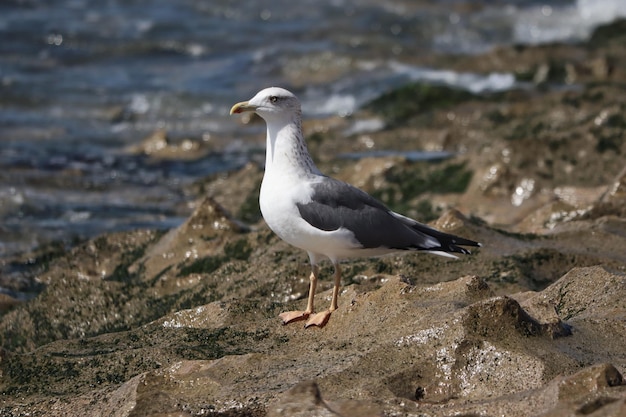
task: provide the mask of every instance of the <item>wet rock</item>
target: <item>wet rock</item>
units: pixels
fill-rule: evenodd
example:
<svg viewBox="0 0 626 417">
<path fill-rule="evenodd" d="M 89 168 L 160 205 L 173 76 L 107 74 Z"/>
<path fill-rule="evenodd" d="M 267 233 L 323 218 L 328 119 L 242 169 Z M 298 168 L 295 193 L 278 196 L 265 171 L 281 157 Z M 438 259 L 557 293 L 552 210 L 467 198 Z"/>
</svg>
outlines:
<svg viewBox="0 0 626 417">
<path fill-rule="evenodd" d="M 191 188 L 193 192 L 202 196 L 207 196 L 228 210 L 237 219 L 245 222 L 249 224 L 254 224 L 261 220 L 260 210 L 258 200 L 263 171 L 259 165 L 254 163 L 248 163 L 242 168 L 233 172 L 224 173 L 217 175 L 211 177 L 205 181 L 200 181 Z"/>
<path fill-rule="evenodd" d="M 486 281 L 475 275 L 471 275 L 462 277 L 456 280 L 435 285 L 428 288 L 428 292 L 433 292 L 439 298 L 448 298 L 461 305 L 461 303 L 470 304 L 493 297 L 494 293 Z"/>
<path fill-rule="evenodd" d="M 559 384 L 559 398 L 564 399 L 579 398 L 591 393 L 603 390 L 610 387 L 616 387 L 624 384 L 624 379 L 618 370 L 612 364 L 600 364 L 585 369 L 573 375 L 564 378 Z"/>
<path fill-rule="evenodd" d="M 323 400 L 318 386 L 313 382 L 303 382 L 292 388 L 282 396 L 278 402 L 268 414 L 269 417 L 288 416 L 299 417 L 312 416 L 329 417 L 341 415 L 332 411 L 329 407 Z"/>
<path fill-rule="evenodd" d="M 624 168 L 617 176 L 614 181 L 610 184 L 608 189 L 601 199 L 602 202 L 622 202 L 626 201 L 626 168 Z"/>
<path fill-rule="evenodd" d="M 45 284 L 45 288 L 40 295 L 19 309 L 13 309 L 3 317 L 0 326 L 0 338 L 4 346 L 12 350 L 31 349 L 54 340 L 98 334 L 104 331 L 113 331 L 126 328 L 129 324 L 129 319 L 140 310 L 146 310 L 141 299 L 132 299 L 137 290 L 129 288 L 133 278 L 127 272 L 128 266 L 142 256 L 147 246 L 159 236 L 159 232 L 135 231 L 137 232 L 113 234 L 98 238 L 86 244 L 73 249 L 66 255 L 53 261 L 50 266 L 38 279 Z"/>
<path fill-rule="evenodd" d="M 384 94 L 368 103 L 365 107 L 378 113 L 384 118 L 387 124 L 392 125 L 396 125 L 404 123 L 412 118 L 435 109 L 451 107 L 452 105 L 477 98 L 473 94 L 467 91 L 446 86 L 440 86 L 429 84 L 417 83 L 413 83 Z"/>
<path fill-rule="evenodd" d="M 143 269 L 146 278 L 151 278 L 175 265 L 181 268 L 185 262 L 188 267 L 195 263 L 195 268 L 187 269 L 187 272 L 200 272 L 211 269 L 216 269 L 223 263 L 219 256 L 226 237 L 239 234 L 249 230 L 246 225 L 236 220 L 222 207 L 210 198 L 205 198 L 198 204 L 196 209 L 188 219 L 179 227 L 170 231 L 161 237 L 158 242 L 147 251 L 144 257 L 133 265 L 131 270 Z"/>
<path fill-rule="evenodd" d="M 267 417 L 294 416 L 292 417 L 326 416 L 331 417 L 335 416 L 352 417 L 380 417 L 383 415 L 380 407 L 371 402 L 354 400 L 348 400 L 328 402 L 324 400 L 317 384 L 313 381 L 305 381 L 298 384 L 283 394 L 279 396 L 277 400 L 268 407 Z"/>
<path fill-rule="evenodd" d="M 471 229 L 472 226 L 470 220 L 459 211 L 455 209 L 450 209 L 443 213 L 437 220 L 432 223 L 433 227 L 437 228 L 437 229 L 451 233 L 453 230 L 455 234 L 465 235 L 469 233 L 468 229 Z"/>
<path fill-rule="evenodd" d="M 626 218 L 626 167 L 618 174 L 614 180 L 610 183 L 608 187 L 603 187 L 603 192 L 601 196 L 584 210 L 579 212 L 576 218 L 581 220 L 600 219 L 610 217 L 616 217 L 621 219 Z"/>
<path fill-rule="evenodd" d="M 556 378 L 549 385 L 549 390 L 554 394 L 555 407 L 541 416 L 553 417 L 576 415 L 590 415 L 608 417 L 620 417 L 626 409 L 626 387 L 622 376 L 616 368 L 609 364 L 600 364 L 588 367 L 570 376 Z"/>
<path fill-rule="evenodd" d="M 283 73 L 291 85 L 301 88 L 315 84 L 328 82 L 342 76 L 349 74 L 354 68 L 354 61 L 349 57 L 337 54 L 330 51 L 323 51 L 318 53 L 313 53 L 300 56 L 287 58 L 283 68 Z M 324 67 L 324 71 L 319 70 Z"/>
<path fill-rule="evenodd" d="M 433 194 L 462 193 L 466 190 L 473 174 L 465 163 L 453 160 L 435 164 L 424 162 L 413 162 L 398 158 L 382 158 L 377 161 L 379 174 L 375 177 L 366 182 L 366 175 L 360 180 L 350 175 L 357 182 L 362 184 L 364 189 L 394 210 L 419 219 L 424 223 L 432 220 L 432 205 L 429 201 L 429 197 Z M 370 162 L 369 172 L 371 177 L 373 162 Z M 425 197 L 421 204 L 414 204 L 418 200 Z"/>
<path fill-rule="evenodd" d="M 224 302 L 215 302 L 209 304 L 185 310 L 178 311 L 158 320 L 157 323 L 166 328 L 193 328 L 202 329 L 223 327 L 226 323 L 229 316 L 227 306 Z"/>
<path fill-rule="evenodd" d="M 235 356 L 211 361 L 184 361 L 175 363 L 169 367 L 149 372 L 140 376 L 137 382 L 131 380 L 128 388 L 132 390 L 136 399 L 131 415 L 150 415 L 166 412 L 176 415 L 200 415 L 207 414 L 219 416 L 262 416 L 266 414 L 255 405 L 253 401 L 242 402 L 238 399 L 226 400 L 222 402 L 210 401 L 218 393 L 229 389 L 229 385 L 226 381 L 231 380 L 224 372 L 231 373 L 233 369 L 249 360 L 246 356 L 240 357 Z M 122 391 L 127 389 L 122 387 Z"/>
<path fill-rule="evenodd" d="M 523 336 L 536 336 L 542 333 L 538 322 L 528 315 L 514 299 L 507 297 L 498 297 L 481 302 L 469 306 L 464 318 L 464 324 L 466 328 L 470 333 L 475 334 L 483 338 L 490 338 L 510 335 L 510 330 L 514 330 Z"/>
<path fill-rule="evenodd" d="M 521 399 L 555 397 L 541 387 L 562 372 L 573 373 L 580 362 L 597 356 L 598 352 L 574 336 L 563 338 L 566 344 L 556 344 L 543 325 L 545 318 L 529 307 L 527 311 L 511 297 L 493 297 L 487 282 L 476 276 L 468 276 L 432 286 L 409 285 L 404 278 L 389 276 L 378 289 L 358 293 L 352 284 L 342 291 L 340 307 L 325 328 L 310 332 L 298 326 L 281 326 L 274 314 L 265 315 L 255 308 L 248 313 L 250 300 L 235 299 L 171 313 L 153 323 L 127 333 L 113 333 L 79 341 L 60 342 L 40 350 L 38 356 L 11 356 L 12 366 L 3 361 L 4 383 L 16 387 L 18 369 L 46 369 L 50 375 L 38 379 L 42 385 L 23 379 L 36 392 L 44 393 L 49 380 L 71 370 L 74 374 L 67 392 L 76 383 L 83 395 L 92 395 L 89 381 L 104 380 L 115 375 L 120 386 L 113 391 L 97 391 L 103 408 L 115 404 L 121 415 L 143 415 L 159 412 L 195 415 L 208 412 L 218 415 L 295 415 L 314 412 L 320 415 L 381 415 L 381 409 L 373 403 L 383 400 L 385 412 L 421 412 L 439 415 L 453 409 L 468 413 L 476 412 L 474 401 L 481 399 L 483 410 L 522 409 Z M 588 313 L 596 321 L 610 301 L 581 288 L 562 299 L 560 312 L 568 312 L 582 301 L 576 294 L 589 293 L 599 308 Z M 535 297 L 564 293 L 556 289 L 578 280 L 574 271 Z M 101 365 L 80 366 L 93 350 L 113 353 L 108 360 L 100 353 Z M 604 272 L 604 280 L 586 280 L 587 287 L 614 285 L 617 276 Z M 614 359 L 619 358 L 617 344 L 608 350 L 604 344 L 600 349 Z M 75 401 L 55 404 L 67 413 L 77 405 Z M 576 393 L 562 388 L 562 399 L 577 397 Z M 588 353 L 569 356 L 581 345 Z M 331 292 L 322 291 L 317 302 L 326 300 Z M 93 404 L 88 408 L 96 416 L 102 409 Z M 548 410 L 554 406 L 546 399 L 542 410 Z M 576 331 L 581 332 L 581 326 L 570 317 Z M 617 381 L 608 370 L 606 381 Z M 512 395 L 520 395 L 519 403 L 510 399 Z M 522 415 L 535 415 L 535 410 Z"/>
<path fill-rule="evenodd" d="M 20 300 L 17 299 L 6 294 L 1 294 L 0 292 L 0 314 L 9 310 L 20 303 Z"/>
<path fill-rule="evenodd" d="M 590 46 L 597 48 L 611 43 L 623 45 L 623 41 L 626 40 L 626 19 L 617 19 L 613 22 L 601 25 L 600 25 L 594 30 L 589 41 Z"/>
<path fill-rule="evenodd" d="M 156 160 L 164 160 L 173 159 L 177 160 L 196 159 L 204 157 L 208 152 L 207 148 L 203 148 L 200 142 L 188 139 L 184 139 L 175 143 L 169 138 L 166 130 L 162 129 L 158 129 L 142 140 L 140 144 L 129 147 L 126 152 L 133 154 L 140 154 L 148 156 Z"/>
<path fill-rule="evenodd" d="M 359 188 L 371 190 L 376 190 L 384 187 L 384 174 L 395 165 L 399 164 L 403 162 L 403 158 L 395 157 L 386 157 L 382 158 L 364 158 L 339 173 L 338 177 L 342 180 L 347 182 Z"/>
<path fill-rule="evenodd" d="M 556 305 L 552 302 L 541 299 L 533 299 L 531 296 L 531 299 L 520 303 L 524 310 L 536 320 L 540 327 L 541 333 L 554 339 L 560 337 L 568 336 L 572 335 L 571 327 L 560 319 L 556 310 Z"/>
<path fill-rule="evenodd" d="M 161 151 L 169 146 L 167 135 L 167 131 L 160 129 L 154 132 L 143 140 L 139 146 L 131 151 L 144 153 L 148 155 Z"/>
<path fill-rule="evenodd" d="M 611 272 L 600 266 L 585 268 L 574 268 L 560 279 L 541 293 L 541 297 L 555 304 L 560 317 L 566 320 L 583 320 L 589 317 L 605 317 L 609 319 L 618 320 L 626 313 L 626 304 L 623 298 L 626 288 L 626 274 Z"/>
</svg>

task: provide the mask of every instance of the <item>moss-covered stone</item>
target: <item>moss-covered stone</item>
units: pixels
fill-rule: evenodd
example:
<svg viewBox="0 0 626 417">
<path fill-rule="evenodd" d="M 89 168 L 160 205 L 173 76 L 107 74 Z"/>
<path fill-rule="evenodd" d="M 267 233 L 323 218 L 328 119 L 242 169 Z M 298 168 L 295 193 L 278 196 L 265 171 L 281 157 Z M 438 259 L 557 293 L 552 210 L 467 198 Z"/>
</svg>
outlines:
<svg viewBox="0 0 626 417">
<path fill-rule="evenodd" d="M 388 186 L 372 192 L 372 194 L 396 211 L 405 212 L 410 208 L 409 203 L 415 198 L 425 193 L 443 194 L 448 193 L 461 193 L 466 190 L 472 177 L 472 171 L 468 169 L 465 163 L 456 163 L 452 162 L 438 163 L 419 162 L 415 163 L 399 164 L 394 166 L 385 173 L 385 179 Z M 430 218 L 435 214 L 428 202 L 419 204 L 418 210 Z"/>
<path fill-rule="evenodd" d="M 246 261 L 250 256 L 252 249 L 246 238 L 242 238 L 233 242 L 228 242 L 224 247 L 224 251 L 226 258 L 231 259 L 242 260 Z"/>
<path fill-rule="evenodd" d="M 614 42 L 619 42 L 623 43 L 626 39 L 626 19 L 619 19 L 609 23 L 596 27 L 591 36 L 588 43 L 588 47 L 595 48 L 606 45 Z"/>
<path fill-rule="evenodd" d="M 179 271 L 178 276 L 183 277 L 192 274 L 207 274 L 211 273 L 219 268 L 225 261 L 224 257 L 220 256 L 208 256 L 197 259 L 190 264 L 182 266 Z"/>
<path fill-rule="evenodd" d="M 248 194 L 241 205 L 239 207 L 236 214 L 237 218 L 249 224 L 253 224 L 261 220 L 261 215 L 259 203 L 260 180 L 257 185 L 253 189 L 253 191 Z"/>
<path fill-rule="evenodd" d="M 455 88 L 446 86 L 421 83 L 412 83 L 383 94 L 365 105 L 365 108 L 380 114 L 385 120 L 389 126 L 393 126 L 401 124 L 418 115 L 438 109 L 445 108 L 470 100 L 479 98 L 477 96 L 465 90 Z"/>
</svg>

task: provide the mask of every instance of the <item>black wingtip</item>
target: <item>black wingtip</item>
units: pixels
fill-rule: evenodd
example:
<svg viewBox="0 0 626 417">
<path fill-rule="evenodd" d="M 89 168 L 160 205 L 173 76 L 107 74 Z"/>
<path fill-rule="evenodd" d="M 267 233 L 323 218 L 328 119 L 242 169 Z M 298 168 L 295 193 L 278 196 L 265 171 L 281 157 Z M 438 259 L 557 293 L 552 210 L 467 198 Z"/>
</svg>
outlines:
<svg viewBox="0 0 626 417">
<path fill-rule="evenodd" d="M 441 235 L 437 237 L 441 244 L 441 249 L 447 252 L 452 253 L 459 253 L 467 255 L 471 255 L 471 251 L 461 246 L 482 247 L 481 243 L 453 235 L 445 234 L 442 233 Z"/>
<path fill-rule="evenodd" d="M 471 255 L 471 251 L 467 249 L 454 245 L 449 245 L 448 248 L 441 248 L 445 251 L 451 253 L 458 253 L 466 255 Z"/>
<path fill-rule="evenodd" d="M 455 245 L 466 246 L 478 247 L 482 247 L 482 244 L 478 242 L 467 239 L 452 235 L 446 235 L 448 236 L 443 235 L 448 238 L 449 242 Z M 446 240 L 443 236 L 438 239 L 442 240 Z"/>
</svg>

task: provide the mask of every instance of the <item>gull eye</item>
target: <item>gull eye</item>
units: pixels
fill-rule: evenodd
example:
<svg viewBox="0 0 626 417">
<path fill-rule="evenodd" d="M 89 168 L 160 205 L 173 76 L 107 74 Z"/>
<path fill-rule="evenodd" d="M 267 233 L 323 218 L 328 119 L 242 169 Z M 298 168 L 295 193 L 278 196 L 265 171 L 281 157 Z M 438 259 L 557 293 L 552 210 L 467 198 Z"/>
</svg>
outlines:
<svg viewBox="0 0 626 417">
<path fill-rule="evenodd" d="M 271 96 L 270 95 L 269 100 L 272 103 L 276 103 L 278 101 L 278 97 L 276 96 Z"/>
</svg>

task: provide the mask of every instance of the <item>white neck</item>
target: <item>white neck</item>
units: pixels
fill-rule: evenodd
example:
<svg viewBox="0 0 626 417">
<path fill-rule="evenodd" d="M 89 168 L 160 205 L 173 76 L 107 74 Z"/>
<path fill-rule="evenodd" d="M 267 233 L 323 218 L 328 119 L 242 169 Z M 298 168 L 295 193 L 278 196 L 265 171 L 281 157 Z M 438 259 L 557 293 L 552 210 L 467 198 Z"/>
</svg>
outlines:
<svg viewBox="0 0 626 417">
<path fill-rule="evenodd" d="M 315 174 L 320 174 L 309 153 L 301 129 L 301 120 L 299 114 L 294 114 L 290 119 L 284 120 L 275 120 L 267 121 L 267 142 L 266 157 L 265 176 L 277 175 L 295 177 L 305 177 Z"/>
</svg>

